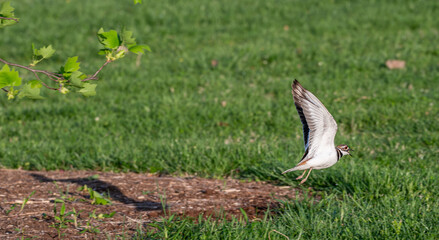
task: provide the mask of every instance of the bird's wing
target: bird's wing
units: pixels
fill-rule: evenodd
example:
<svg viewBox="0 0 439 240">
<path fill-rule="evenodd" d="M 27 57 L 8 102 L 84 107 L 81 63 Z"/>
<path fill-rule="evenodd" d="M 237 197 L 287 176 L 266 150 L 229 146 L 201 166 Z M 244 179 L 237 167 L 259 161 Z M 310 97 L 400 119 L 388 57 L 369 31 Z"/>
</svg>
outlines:
<svg viewBox="0 0 439 240">
<path fill-rule="evenodd" d="M 301 85 L 296 79 L 292 86 L 292 92 L 296 108 L 301 120 L 303 126 L 303 130 L 305 147 L 305 153 L 302 158 L 300 163 L 307 160 L 306 156 L 311 155 L 315 152 L 319 145 L 334 144 L 334 140 L 337 130 L 337 125 L 332 116 L 319 99 L 310 92 L 301 86 Z"/>
</svg>

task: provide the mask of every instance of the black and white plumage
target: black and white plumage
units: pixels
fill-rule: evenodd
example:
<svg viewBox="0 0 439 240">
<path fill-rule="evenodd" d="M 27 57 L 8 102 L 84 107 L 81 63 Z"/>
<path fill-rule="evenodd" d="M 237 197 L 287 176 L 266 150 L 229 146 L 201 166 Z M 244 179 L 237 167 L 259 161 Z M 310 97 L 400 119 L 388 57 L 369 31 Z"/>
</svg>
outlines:
<svg viewBox="0 0 439 240">
<path fill-rule="evenodd" d="M 296 108 L 302 122 L 305 147 L 305 152 L 300 162 L 295 167 L 285 171 L 283 173 L 299 170 L 306 170 L 296 179 L 301 179 L 309 168 L 309 172 L 305 179 L 301 181 L 301 184 L 306 181 L 312 169 L 322 169 L 327 168 L 333 165 L 344 155 L 350 155 L 351 149 L 346 145 L 334 146 L 334 140 L 337 130 L 337 125 L 333 117 L 317 97 L 307 90 L 295 79 L 292 86 L 292 93 Z"/>
</svg>

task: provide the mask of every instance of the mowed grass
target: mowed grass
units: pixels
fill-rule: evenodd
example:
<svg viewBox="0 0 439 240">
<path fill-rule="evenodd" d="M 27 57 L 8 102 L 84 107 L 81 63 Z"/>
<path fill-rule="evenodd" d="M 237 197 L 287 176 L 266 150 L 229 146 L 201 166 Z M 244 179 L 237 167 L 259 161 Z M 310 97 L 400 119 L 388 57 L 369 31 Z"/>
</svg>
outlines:
<svg viewBox="0 0 439 240">
<path fill-rule="evenodd" d="M 55 71 L 69 57 L 79 55 L 82 68 L 91 74 L 106 60 L 97 55 L 98 45 L 95 34 L 100 27 L 120 29 L 124 26 L 133 31 L 139 42 L 149 44 L 154 52 L 144 56 L 139 67 L 135 66 L 136 58 L 132 56 L 110 65 L 101 76 L 96 97 L 86 98 L 76 94 L 62 96 L 46 91 L 47 99 L 42 101 L 7 101 L 6 96 L 0 97 L 0 164 L 6 168 L 40 169 L 95 169 L 107 171 L 159 172 L 178 175 L 185 173 L 218 178 L 232 176 L 236 178 L 273 181 L 279 184 L 297 186 L 297 173 L 281 175 L 282 171 L 295 165 L 303 155 L 302 128 L 292 100 L 290 85 L 295 78 L 321 99 L 338 123 L 339 129 L 335 144 L 347 144 L 355 150 L 353 158 L 344 158 L 332 168 L 313 172 L 303 188 L 312 187 L 322 198 L 319 202 L 312 198 L 287 201 L 277 216 L 255 221 L 202 221 L 198 224 L 188 218 L 161 223 L 151 232 L 142 232 L 139 238 L 202 239 L 267 239 L 270 232 L 271 239 L 285 239 L 276 230 L 293 239 L 439 239 L 439 109 L 439 1 L 233 1 L 176 1 L 170 0 L 150 1 L 134 6 L 131 1 L 13 1 L 20 24 L 0 30 L 1 57 L 13 62 L 29 64 L 31 42 L 38 47 L 50 44 L 58 50 L 55 57 L 39 67 Z M 387 59 L 406 60 L 406 69 L 390 70 L 383 65 Z"/>
</svg>

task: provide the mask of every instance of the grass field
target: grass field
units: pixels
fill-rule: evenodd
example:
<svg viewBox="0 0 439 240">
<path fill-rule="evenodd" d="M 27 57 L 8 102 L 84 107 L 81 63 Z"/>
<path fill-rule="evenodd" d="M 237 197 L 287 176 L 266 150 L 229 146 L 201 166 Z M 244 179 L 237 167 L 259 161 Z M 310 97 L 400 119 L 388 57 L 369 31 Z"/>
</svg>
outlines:
<svg viewBox="0 0 439 240">
<path fill-rule="evenodd" d="M 130 1 L 37 1 L 13 1 L 20 24 L 0 30 L 0 56 L 12 62 L 26 64 L 30 62 L 30 43 L 40 46 L 51 44 L 57 51 L 56 57 L 39 67 L 53 70 L 71 56 L 79 56 L 83 69 L 93 73 L 105 60 L 96 53 L 99 47 L 95 34 L 100 27 L 121 29 L 124 25 L 133 31 L 139 42 L 149 44 L 154 52 L 144 56 L 138 68 L 134 55 L 115 63 L 103 72 L 96 97 L 86 98 L 76 94 L 61 96 L 46 91 L 47 99 L 42 101 L 8 101 L 5 95 L 0 99 L 0 165 L 6 168 L 41 169 L 93 169 L 111 171 L 158 172 L 178 175 L 185 173 L 218 178 L 229 176 L 236 178 L 273 181 L 279 184 L 297 186 L 296 173 L 281 175 L 282 171 L 291 167 L 299 161 L 303 152 L 301 125 L 290 92 L 290 85 L 295 78 L 321 99 L 338 123 L 339 129 L 335 144 L 347 144 L 356 151 L 354 158 L 344 158 L 332 168 L 313 172 L 303 188 L 311 187 L 321 195 L 322 200 L 287 201 L 278 216 L 248 223 L 240 221 L 203 221 L 198 224 L 188 218 L 158 224 L 161 231 L 140 233 L 143 238 L 196 239 L 266 239 L 273 228 L 293 239 L 439 239 L 439 21 L 439 1 L 303 1 L 271 0 L 178 1 L 172 0 L 148 1 L 136 6 Z M 383 65 L 387 59 L 406 60 L 406 69 L 389 70 Z M 270 239 L 286 239 L 272 231 Z"/>
</svg>

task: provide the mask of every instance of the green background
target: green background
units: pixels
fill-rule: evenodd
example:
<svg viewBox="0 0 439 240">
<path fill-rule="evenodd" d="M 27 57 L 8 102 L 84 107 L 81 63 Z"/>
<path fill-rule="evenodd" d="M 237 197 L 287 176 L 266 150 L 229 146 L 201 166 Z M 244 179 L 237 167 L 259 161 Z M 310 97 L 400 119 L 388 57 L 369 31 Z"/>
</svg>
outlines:
<svg viewBox="0 0 439 240">
<path fill-rule="evenodd" d="M 281 175 L 282 171 L 294 166 L 303 154 L 302 128 L 290 92 L 290 84 L 297 79 L 320 99 L 332 114 L 339 126 L 335 144 L 347 144 L 356 151 L 353 158 L 344 158 L 332 168 L 313 172 L 303 189 L 311 186 L 322 199 L 312 205 L 313 199 L 285 201 L 285 207 L 276 217 L 247 224 L 240 222 L 204 222 L 197 224 L 187 219 L 165 223 L 168 235 L 179 239 L 182 233 L 191 238 L 245 239 L 266 238 L 269 231 L 275 229 L 294 239 L 353 238 L 362 239 L 377 238 L 434 239 L 439 237 L 439 186 L 439 110 L 439 1 L 304 1 L 270 0 L 178 1 L 174 0 L 144 1 L 142 5 L 134 5 L 132 1 L 12 1 L 21 23 L 0 30 L 0 58 L 25 65 L 31 63 L 31 43 L 39 47 L 51 44 L 57 51 L 54 57 L 38 65 L 42 69 L 57 71 L 68 57 L 79 56 L 82 71 L 91 74 L 106 60 L 97 54 L 99 48 L 96 33 L 102 26 L 105 30 L 126 28 L 133 31 L 138 43 L 148 44 L 154 52 L 143 55 L 140 65 L 136 65 L 136 56 L 132 55 L 110 65 L 102 72 L 96 97 L 87 98 L 75 93 L 64 95 L 43 91 L 47 99 L 40 101 L 25 100 L 8 101 L 6 95 L 0 98 L 0 163 L 2 167 L 45 170 L 62 169 L 94 169 L 108 171 L 160 172 L 178 175 L 184 173 L 220 178 L 230 176 L 243 179 L 270 180 L 278 184 L 297 186 L 296 173 Z M 406 69 L 389 70 L 384 66 L 387 59 L 397 59 L 406 61 Z M 154 233 L 141 232 L 141 236 L 164 237 L 162 230 Z M 33 80 L 31 73 L 21 72 L 23 79 Z M 271 239 L 284 239 L 272 233 Z"/>
</svg>

